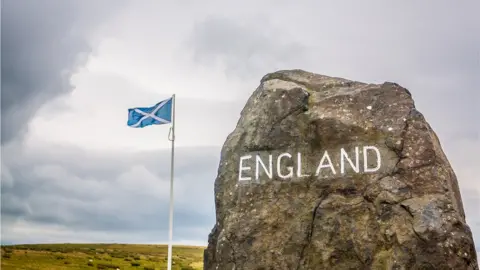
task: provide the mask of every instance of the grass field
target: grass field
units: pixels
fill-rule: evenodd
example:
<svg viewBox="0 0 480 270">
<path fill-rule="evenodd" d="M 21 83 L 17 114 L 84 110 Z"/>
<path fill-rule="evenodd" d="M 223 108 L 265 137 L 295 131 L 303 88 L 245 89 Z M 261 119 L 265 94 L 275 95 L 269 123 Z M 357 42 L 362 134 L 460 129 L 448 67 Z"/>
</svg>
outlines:
<svg viewBox="0 0 480 270">
<path fill-rule="evenodd" d="M 163 245 L 108 244 L 38 244 L 32 245 L 1 246 L 1 270 L 20 270 L 47 269 L 51 270 L 68 269 L 131 269 L 160 270 L 167 269 L 167 246 Z M 178 246 L 173 246 L 173 270 L 192 270 L 203 269 L 203 253 L 204 247 Z"/>
</svg>

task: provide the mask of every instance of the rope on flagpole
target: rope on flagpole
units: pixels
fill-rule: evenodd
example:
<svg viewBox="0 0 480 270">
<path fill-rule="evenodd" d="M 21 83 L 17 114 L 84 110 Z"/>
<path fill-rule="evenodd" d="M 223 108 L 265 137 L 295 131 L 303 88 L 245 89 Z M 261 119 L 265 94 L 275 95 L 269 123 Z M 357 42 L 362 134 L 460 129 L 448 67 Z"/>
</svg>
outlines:
<svg viewBox="0 0 480 270">
<path fill-rule="evenodd" d="M 170 127 L 168 136 L 168 140 L 170 141 L 174 141 L 174 139 L 172 135 L 173 128 L 171 127 Z"/>
</svg>

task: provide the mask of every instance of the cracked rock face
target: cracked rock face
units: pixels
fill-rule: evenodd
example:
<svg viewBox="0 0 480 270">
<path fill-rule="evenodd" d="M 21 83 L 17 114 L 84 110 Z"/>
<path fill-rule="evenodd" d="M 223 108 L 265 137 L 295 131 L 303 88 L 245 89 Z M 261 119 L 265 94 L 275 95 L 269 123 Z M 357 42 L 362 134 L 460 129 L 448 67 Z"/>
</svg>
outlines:
<svg viewBox="0 0 480 270">
<path fill-rule="evenodd" d="M 278 71 L 264 76 L 243 110 L 235 130 L 229 135 L 223 147 L 215 188 L 216 224 L 209 236 L 209 244 L 205 252 L 204 269 L 288 270 L 304 269 L 479 269 L 471 231 L 466 222 L 457 180 L 435 134 L 420 112 L 415 109 L 414 102 L 409 91 L 394 83 L 370 84 L 319 75 L 299 70 Z"/>
</svg>

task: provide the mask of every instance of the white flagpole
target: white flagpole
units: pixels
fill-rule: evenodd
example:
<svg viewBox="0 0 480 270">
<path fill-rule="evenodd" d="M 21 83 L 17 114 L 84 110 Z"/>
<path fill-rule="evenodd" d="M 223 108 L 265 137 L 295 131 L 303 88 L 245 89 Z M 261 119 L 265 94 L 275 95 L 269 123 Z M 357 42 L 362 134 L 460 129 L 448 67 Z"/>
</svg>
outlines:
<svg viewBox="0 0 480 270">
<path fill-rule="evenodd" d="M 170 191 L 170 200 L 169 223 L 169 233 L 168 256 L 168 261 L 167 270 L 171 270 L 172 266 L 172 252 L 173 230 L 173 192 L 174 170 L 174 153 L 175 131 L 175 94 L 173 94 L 172 99 L 172 114 L 171 137 L 171 168 Z"/>
</svg>

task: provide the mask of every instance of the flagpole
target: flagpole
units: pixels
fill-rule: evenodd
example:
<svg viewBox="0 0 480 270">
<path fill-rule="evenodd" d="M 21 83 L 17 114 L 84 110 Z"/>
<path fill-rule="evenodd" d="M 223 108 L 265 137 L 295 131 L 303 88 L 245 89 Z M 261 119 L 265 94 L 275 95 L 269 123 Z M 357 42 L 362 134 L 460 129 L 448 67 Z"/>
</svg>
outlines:
<svg viewBox="0 0 480 270">
<path fill-rule="evenodd" d="M 169 221 L 169 233 L 168 256 L 168 261 L 167 270 L 171 270 L 172 266 L 172 252 L 173 230 L 173 192 L 174 170 L 174 154 L 175 132 L 175 93 L 172 96 L 172 114 L 171 137 L 171 165 L 170 194 L 170 198 Z"/>
</svg>

